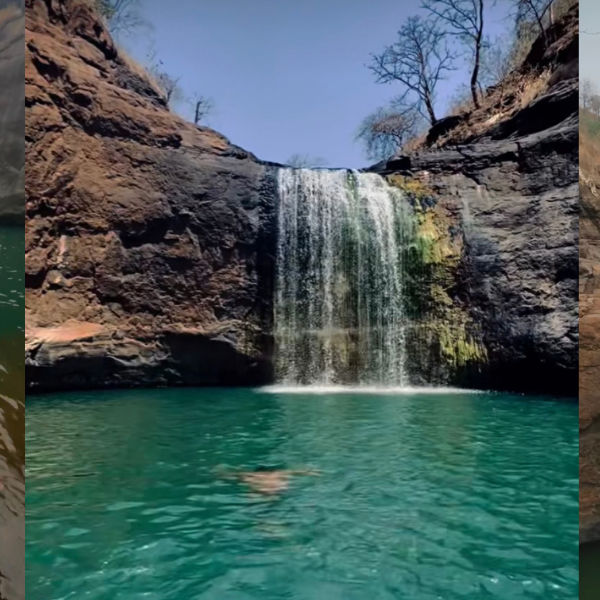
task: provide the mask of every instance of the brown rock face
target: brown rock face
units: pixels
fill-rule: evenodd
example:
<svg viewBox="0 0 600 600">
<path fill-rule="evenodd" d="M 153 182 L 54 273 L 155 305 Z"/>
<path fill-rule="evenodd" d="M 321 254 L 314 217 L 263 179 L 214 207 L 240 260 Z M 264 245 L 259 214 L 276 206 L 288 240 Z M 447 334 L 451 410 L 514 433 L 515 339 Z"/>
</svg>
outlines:
<svg viewBox="0 0 600 600">
<path fill-rule="evenodd" d="M 193 127 L 168 111 L 160 92 L 116 49 L 105 28 L 85 2 L 63 0 L 41 1 L 28 0 L 26 42 L 26 150 L 28 159 L 26 249 L 27 378 L 30 389 L 147 384 L 256 384 L 270 379 L 269 342 L 261 331 L 269 331 L 273 243 L 270 169 L 211 129 Z"/>
</svg>

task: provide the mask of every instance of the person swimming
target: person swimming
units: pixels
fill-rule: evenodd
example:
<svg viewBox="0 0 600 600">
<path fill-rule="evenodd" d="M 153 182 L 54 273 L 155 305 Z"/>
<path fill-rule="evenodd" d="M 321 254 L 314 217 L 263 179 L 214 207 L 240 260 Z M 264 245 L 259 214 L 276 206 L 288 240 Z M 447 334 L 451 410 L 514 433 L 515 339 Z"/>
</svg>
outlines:
<svg viewBox="0 0 600 600">
<path fill-rule="evenodd" d="M 251 471 L 241 471 L 226 474 L 226 478 L 238 480 L 245 484 L 254 492 L 264 495 L 270 496 L 277 495 L 287 490 L 293 476 L 316 476 L 321 475 L 319 471 L 312 469 L 291 469 L 279 468 L 272 466 L 260 465 Z"/>
</svg>

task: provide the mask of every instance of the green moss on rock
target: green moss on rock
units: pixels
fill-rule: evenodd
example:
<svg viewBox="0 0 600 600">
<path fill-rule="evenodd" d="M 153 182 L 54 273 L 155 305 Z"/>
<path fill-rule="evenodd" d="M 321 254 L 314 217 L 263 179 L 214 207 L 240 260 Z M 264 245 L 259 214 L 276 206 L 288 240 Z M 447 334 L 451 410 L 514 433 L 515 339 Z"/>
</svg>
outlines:
<svg viewBox="0 0 600 600">
<path fill-rule="evenodd" d="M 452 380 L 460 369 L 472 364 L 482 364 L 487 361 L 488 353 L 473 325 L 467 310 L 457 297 L 458 272 L 463 255 L 463 238 L 460 234 L 460 223 L 444 209 L 434 191 L 419 179 L 394 174 L 387 177 L 388 182 L 406 194 L 413 211 L 413 225 L 409 228 L 410 238 L 405 244 L 403 265 L 406 284 L 405 293 L 407 315 L 411 322 L 407 350 L 416 362 L 414 368 L 419 371 L 431 371 L 423 374 L 430 382 L 436 379 L 432 372 L 444 379 Z"/>
<path fill-rule="evenodd" d="M 435 198 L 434 192 L 420 180 L 415 178 L 411 178 L 398 174 L 392 174 L 387 176 L 387 180 L 389 184 L 403 191 L 419 204 L 427 204 L 427 200 L 431 200 Z"/>
<path fill-rule="evenodd" d="M 440 352 L 443 359 L 447 361 L 454 367 L 463 367 L 472 362 L 479 363 L 483 363 L 487 361 L 487 351 L 483 345 L 467 334 L 465 325 L 450 322 L 440 326 Z M 460 314 L 458 321 L 462 316 Z"/>
</svg>

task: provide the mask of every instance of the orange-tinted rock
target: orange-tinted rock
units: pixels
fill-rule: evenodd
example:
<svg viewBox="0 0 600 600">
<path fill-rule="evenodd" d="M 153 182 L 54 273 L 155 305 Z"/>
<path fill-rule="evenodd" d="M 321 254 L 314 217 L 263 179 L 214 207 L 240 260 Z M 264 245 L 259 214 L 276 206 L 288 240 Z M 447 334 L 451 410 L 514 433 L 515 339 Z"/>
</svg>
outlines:
<svg viewBox="0 0 600 600">
<path fill-rule="evenodd" d="M 271 182 L 267 167 L 214 131 L 187 123 L 168 110 L 164 98 L 143 71 L 118 51 L 103 24 L 85 1 L 54 0 L 45 2 L 29 0 L 26 39 L 26 128 L 27 154 L 26 299 L 28 384 L 35 389 L 115 385 L 198 383 L 259 383 L 269 378 L 268 342 L 261 331 L 269 330 L 272 258 L 272 203 L 264 202 Z M 74 335 L 72 322 L 84 323 L 89 335 Z"/>
</svg>

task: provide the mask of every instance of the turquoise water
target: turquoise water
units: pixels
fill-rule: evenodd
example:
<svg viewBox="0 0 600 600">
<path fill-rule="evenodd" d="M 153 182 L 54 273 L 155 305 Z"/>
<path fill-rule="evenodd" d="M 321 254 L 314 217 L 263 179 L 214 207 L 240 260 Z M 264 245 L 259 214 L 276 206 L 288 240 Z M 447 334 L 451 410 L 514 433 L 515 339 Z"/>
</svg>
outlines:
<svg viewBox="0 0 600 600">
<path fill-rule="evenodd" d="M 244 389 L 172 389 L 58 394 L 30 398 L 27 410 L 27 472 L 26 575 L 28 600 L 89 599 L 223 600 L 484 599 L 576 599 L 578 591 L 578 417 L 576 403 L 494 394 L 327 394 L 273 393 Z M 292 477 L 276 494 L 262 494 L 234 473 L 259 468 L 313 469 L 317 473 Z"/>
</svg>

